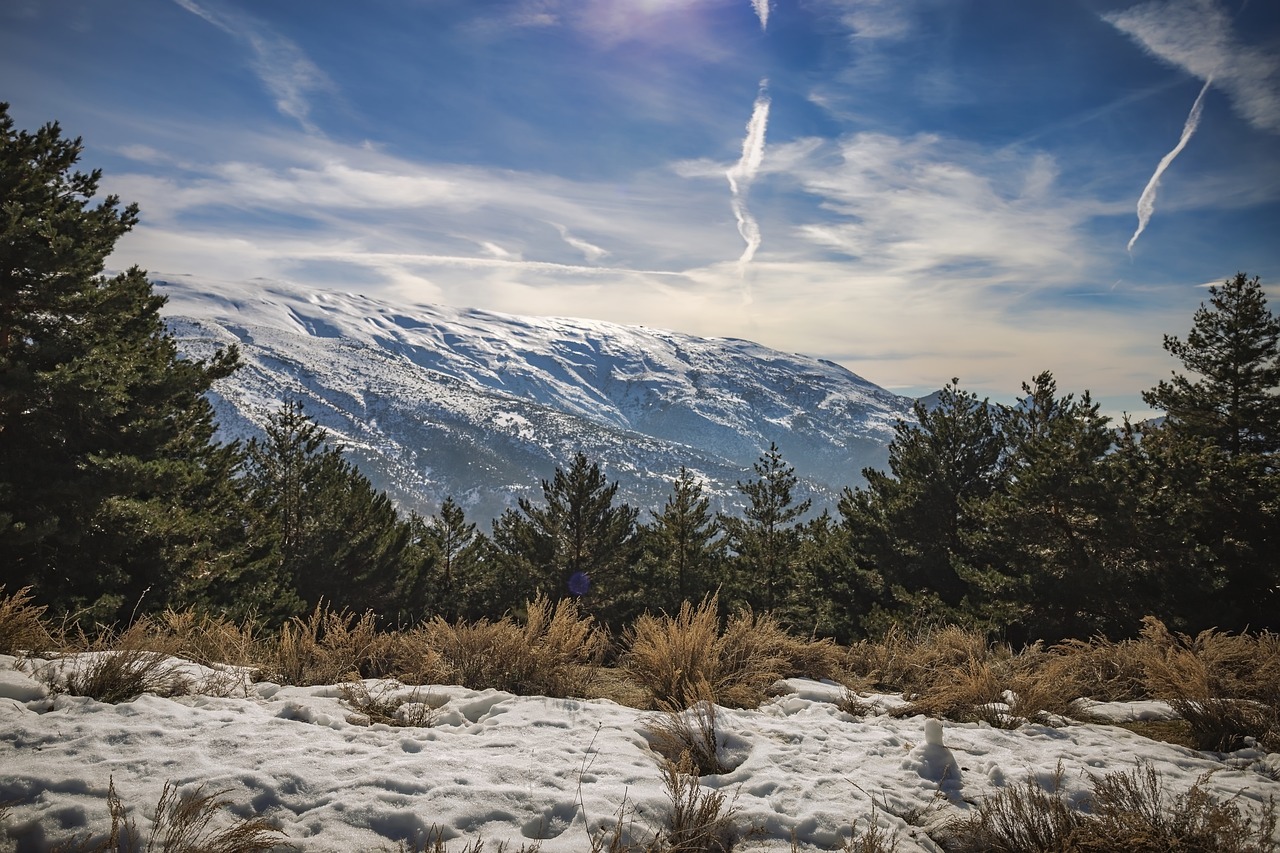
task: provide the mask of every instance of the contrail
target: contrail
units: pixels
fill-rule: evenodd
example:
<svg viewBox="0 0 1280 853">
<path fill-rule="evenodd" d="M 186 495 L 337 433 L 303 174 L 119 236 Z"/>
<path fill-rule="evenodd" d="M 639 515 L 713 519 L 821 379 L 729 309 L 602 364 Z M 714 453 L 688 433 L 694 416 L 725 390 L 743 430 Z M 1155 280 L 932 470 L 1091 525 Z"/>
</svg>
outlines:
<svg viewBox="0 0 1280 853">
<path fill-rule="evenodd" d="M 740 234 L 747 245 L 738 263 L 745 265 L 751 261 L 761 242 L 761 236 L 759 226 L 747 207 L 746 198 L 750 184 L 758 172 L 763 159 L 770 100 L 767 93 L 767 79 L 763 79 L 748 123 L 740 160 L 726 172 L 732 196 L 732 207 Z"/>
<path fill-rule="evenodd" d="M 1138 226 L 1127 246 L 1127 251 L 1131 252 L 1138 238 L 1145 229 L 1154 211 L 1156 195 L 1161 178 L 1164 172 L 1185 147 L 1196 130 L 1200 121 L 1204 99 L 1212 81 L 1212 76 L 1206 80 L 1189 113 L 1180 138 L 1176 146 L 1162 158 L 1137 202 Z"/>
<path fill-rule="evenodd" d="M 751 0 L 756 14 L 761 24 L 762 30 L 766 30 L 769 13 L 769 0 Z"/>
</svg>

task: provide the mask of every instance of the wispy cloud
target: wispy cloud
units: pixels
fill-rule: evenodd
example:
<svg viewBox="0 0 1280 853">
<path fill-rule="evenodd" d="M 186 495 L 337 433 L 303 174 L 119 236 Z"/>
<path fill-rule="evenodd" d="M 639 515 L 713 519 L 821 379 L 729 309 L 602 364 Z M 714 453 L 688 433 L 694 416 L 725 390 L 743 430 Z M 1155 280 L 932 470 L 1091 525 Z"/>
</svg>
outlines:
<svg viewBox="0 0 1280 853">
<path fill-rule="evenodd" d="M 271 31 L 266 25 L 242 13 L 223 10 L 209 5 L 202 5 L 192 0 L 173 0 L 176 4 L 237 39 L 247 44 L 252 52 L 250 66 L 264 87 L 274 100 L 277 111 L 295 120 L 308 132 L 318 132 L 310 118 L 312 94 L 335 90 L 333 84 L 320 68 L 313 63 L 296 43 Z"/>
<path fill-rule="evenodd" d="M 760 22 L 762 31 L 767 29 L 769 14 L 769 0 L 751 0 L 753 8 Z"/>
<path fill-rule="evenodd" d="M 1170 0 L 1166 2 L 1150 2 L 1104 16 L 1105 20 L 1132 38 L 1150 54 L 1203 80 L 1213 79 L 1215 87 L 1226 93 L 1235 111 L 1256 128 L 1280 134 L 1280 57 L 1274 51 L 1245 44 L 1234 32 L 1231 15 L 1216 0 Z"/>
<path fill-rule="evenodd" d="M 725 173 L 731 190 L 732 207 L 739 231 L 746 245 L 738 261 L 743 267 L 751 261 L 759 248 L 762 238 L 758 223 L 748 208 L 747 197 L 750 185 L 759 171 L 763 160 L 770 101 L 767 91 L 767 80 L 762 80 L 745 136 L 739 161 Z"/>
<path fill-rule="evenodd" d="M 552 223 L 559 233 L 564 242 L 582 253 L 587 260 L 594 262 L 600 261 L 609 255 L 608 251 L 585 240 L 578 238 L 571 234 L 568 228 L 558 223 Z"/>
<path fill-rule="evenodd" d="M 1212 82 L 1211 78 L 1206 80 L 1188 115 L 1178 143 L 1161 159 L 1143 191 L 1137 204 L 1138 225 L 1127 246 L 1127 250 L 1131 252 L 1139 237 L 1145 229 L 1154 212 L 1156 196 L 1161 178 L 1166 170 L 1185 147 L 1197 129 L 1201 118 L 1204 99 Z"/>
<path fill-rule="evenodd" d="M 1045 152 L 991 151 L 932 133 L 900 138 L 886 134 L 861 133 L 813 150 L 792 167 L 792 175 L 806 191 L 819 198 L 824 214 L 797 228 L 805 239 L 856 260 L 863 269 L 909 278 L 943 271 L 993 283 L 1014 280 L 1053 282 L 1079 273 L 1081 261 L 1075 253 L 1080 227 L 1093 215 L 1111 211 L 1092 201 L 1071 198 L 1057 183 L 1057 164 Z M 788 158 L 786 149 L 775 151 L 776 159 Z"/>
</svg>

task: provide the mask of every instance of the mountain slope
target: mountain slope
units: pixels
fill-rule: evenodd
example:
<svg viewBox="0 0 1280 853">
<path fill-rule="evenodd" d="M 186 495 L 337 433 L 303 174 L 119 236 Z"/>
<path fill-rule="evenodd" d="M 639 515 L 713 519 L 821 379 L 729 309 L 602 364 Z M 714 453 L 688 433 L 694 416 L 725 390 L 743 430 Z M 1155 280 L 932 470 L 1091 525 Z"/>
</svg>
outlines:
<svg viewBox="0 0 1280 853">
<path fill-rule="evenodd" d="M 285 398 L 300 399 L 307 412 L 345 444 L 364 472 L 406 506 L 429 512 L 449 493 L 479 516 L 494 515 L 523 495 L 540 498 L 539 482 L 580 450 L 600 463 L 628 501 L 645 508 L 660 508 L 681 464 L 702 475 L 721 506 L 729 507 L 738 496 L 734 483 L 751 475 L 750 465 L 774 441 L 819 504 L 826 505 L 868 465 L 883 465 L 894 419 L 908 413 L 910 403 L 831 362 L 777 352 L 745 340 L 704 338 L 595 321 L 523 317 L 444 307 L 398 305 L 365 297 L 272 282 L 225 283 L 178 277 L 155 285 L 169 300 L 165 316 L 183 351 L 195 358 L 233 342 L 240 346 L 247 366 L 218 387 L 214 401 L 225 434 L 253 435 Z"/>
</svg>

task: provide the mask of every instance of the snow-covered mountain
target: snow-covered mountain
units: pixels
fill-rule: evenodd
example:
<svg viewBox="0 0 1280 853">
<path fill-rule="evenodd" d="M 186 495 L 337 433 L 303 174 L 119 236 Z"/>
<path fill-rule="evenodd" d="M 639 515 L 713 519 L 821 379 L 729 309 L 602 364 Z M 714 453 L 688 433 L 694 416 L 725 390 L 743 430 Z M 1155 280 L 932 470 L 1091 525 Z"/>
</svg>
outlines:
<svg viewBox="0 0 1280 853">
<path fill-rule="evenodd" d="M 236 284 L 172 276 L 154 284 L 169 300 L 165 314 L 183 353 L 200 358 L 218 347 L 238 342 L 246 366 L 216 388 L 214 402 L 226 436 L 253 436 L 285 399 L 301 400 L 305 410 L 348 448 L 355 464 L 404 506 L 430 512 L 450 493 L 479 518 L 494 515 L 523 495 L 540 498 L 540 481 L 581 450 L 620 483 L 620 496 L 643 508 L 661 508 L 681 464 L 700 474 L 723 508 L 740 498 L 734 483 L 752 476 L 751 464 L 775 441 L 818 506 L 829 505 L 843 486 L 861 482 L 861 468 L 884 463 L 894 420 L 908 412 L 910 401 L 886 391 L 832 362 L 779 352 L 744 340 L 707 338 L 588 320 L 524 317 L 435 306 L 407 305 L 260 279 Z"/>
</svg>

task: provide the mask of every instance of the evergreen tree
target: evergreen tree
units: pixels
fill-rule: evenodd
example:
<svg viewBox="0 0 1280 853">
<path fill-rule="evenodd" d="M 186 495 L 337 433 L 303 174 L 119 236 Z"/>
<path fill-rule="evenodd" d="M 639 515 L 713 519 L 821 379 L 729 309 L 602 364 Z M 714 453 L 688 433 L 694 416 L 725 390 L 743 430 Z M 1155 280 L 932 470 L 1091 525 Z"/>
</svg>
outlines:
<svg viewBox="0 0 1280 853">
<path fill-rule="evenodd" d="M 332 606 L 360 611 L 370 608 L 381 611 L 388 605 L 390 594 L 406 571 L 412 571 L 412 532 L 408 524 L 400 520 L 389 497 L 375 490 L 368 479 L 343 458 L 342 447 L 330 445 L 325 431 L 305 414 L 301 404 L 295 401 L 285 403 L 266 426 L 264 439 L 251 439 L 247 449 L 247 473 L 251 501 L 258 512 L 259 526 L 254 535 L 270 544 L 275 556 L 275 571 L 283 584 L 294 591 L 303 609 L 311 609 L 323 599 Z"/>
<path fill-rule="evenodd" d="M 1046 371 L 1021 386 L 1025 396 L 1014 406 L 1000 406 L 998 419 L 1006 450 L 1001 464 L 1004 487 L 981 506 L 983 523 L 973 536 L 989 550 L 990 574 L 1007 606 L 1007 622 L 1022 622 L 1032 639 L 1057 639 L 1129 632 L 1143 613 L 1134 611 L 1142 599 L 1133 585 L 1126 552 L 1116 550 L 1117 527 L 1124 524 L 1120 493 L 1104 462 L 1114 442 L 1112 429 L 1087 391 L 1077 401 L 1073 394 L 1059 395 L 1053 375 Z"/>
<path fill-rule="evenodd" d="M 732 557 L 733 594 L 736 599 L 753 607 L 771 610 L 780 607 L 793 596 L 799 582 L 800 548 L 803 538 L 803 523 L 800 519 L 811 507 L 811 500 L 795 501 L 794 491 L 798 482 L 793 467 L 787 465 L 775 443 L 752 465 L 757 478 L 745 482 L 739 481 L 736 487 L 749 500 L 741 518 L 723 515 L 720 519 Z"/>
<path fill-rule="evenodd" d="M 701 483 L 688 469 L 681 467 L 661 513 L 653 513 L 653 522 L 641 529 L 641 537 L 644 547 L 643 575 L 646 583 L 641 596 L 645 609 L 675 614 L 684 601 L 696 603 L 716 590 L 723 566 L 724 546 L 719 536 L 720 528 Z"/>
<path fill-rule="evenodd" d="M 445 499 L 439 511 L 421 526 L 421 540 L 431 555 L 430 570 L 431 592 L 425 599 L 431 602 L 430 612 L 452 622 L 460 618 L 474 619 L 493 614 L 488 613 L 491 605 L 483 573 L 488 541 L 478 531 L 475 523 L 467 521 L 464 510 L 450 496 Z"/>
<path fill-rule="evenodd" d="M 1214 626 L 1229 629 L 1280 627 L 1280 470 L 1274 461 L 1280 448 L 1280 320 L 1268 309 L 1259 278 L 1240 273 L 1220 286 L 1211 287 L 1209 304 L 1198 308 L 1186 341 L 1166 335 L 1164 348 L 1200 379 L 1177 374 L 1143 395 L 1148 404 L 1167 411 L 1163 426 L 1146 425 L 1125 455 L 1129 477 L 1145 485 L 1150 504 L 1139 509 L 1139 535 L 1150 573 L 1159 578 L 1172 621 L 1190 630 Z"/>
<path fill-rule="evenodd" d="M 1000 489 L 1003 442 L 988 402 L 958 388 L 955 379 L 942 390 L 933 409 L 918 401 L 914 407 L 916 423 L 898 421 L 889 450 L 889 472 L 865 468 L 866 486 L 846 493 L 838 508 L 860 570 L 878 575 L 888 595 L 876 607 L 894 618 L 946 620 L 990 627 L 1004 614 L 992 613 L 991 593 L 1002 594 L 988 571 L 990 561 L 973 535 L 981 527 L 980 506 Z"/>
<path fill-rule="evenodd" d="M 494 544 L 510 569 L 522 561 L 528 566 L 537 590 L 554 597 L 576 596 L 586 601 L 600 619 L 616 622 L 624 616 L 622 609 L 634 608 L 634 585 L 629 574 L 636 557 L 636 519 L 639 511 L 625 504 L 613 505 L 619 483 L 609 483 L 598 466 L 579 451 L 567 470 L 557 467 L 552 480 L 542 482 L 544 503 L 540 506 L 522 497 L 518 502 L 520 512 L 509 511 L 494 522 Z"/>
<path fill-rule="evenodd" d="M 138 209 L 110 196 L 93 205 L 101 173 L 74 171 L 82 150 L 81 141 L 64 139 L 56 123 L 32 133 L 15 130 L 6 105 L 0 107 L 0 582 L 12 588 L 34 583 L 38 600 L 61 612 L 77 611 L 105 621 L 191 600 L 210 579 L 224 573 L 237 558 L 238 516 L 231 474 L 238 461 L 238 449 L 215 444 L 212 410 L 203 393 L 238 365 L 234 347 L 206 362 L 181 359 L 158 313 L 164 302 L 138 267 L 108 278 L 102 271 L 116 241 L 137 223 Z"/>
<path fill-rule="evenodd" d="M 1174 336 L 1165 335 L 1163 348 L 1181 361 L 1185 369 L 1202 378 L 1195 380 L 1178 373 L 1142 395 L 1147 405 L 1166 411 L 1170 427 L 1181 434 L 1206 439 L 1234 457 L 1246 452 L 1273 453 L 1280 449 L 1280 319 L 1270 312 L 1258 276 L 1250 279 L 1242 272 L 1220 286 L 1210 286 L 1210 305 L 1202 304 L 1193 317 L 1193 326 L 1185 342 Z"/>
</svg>

